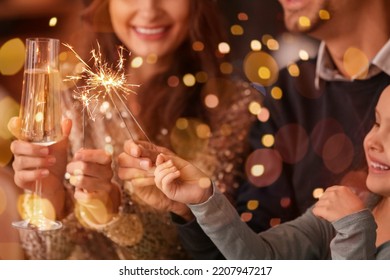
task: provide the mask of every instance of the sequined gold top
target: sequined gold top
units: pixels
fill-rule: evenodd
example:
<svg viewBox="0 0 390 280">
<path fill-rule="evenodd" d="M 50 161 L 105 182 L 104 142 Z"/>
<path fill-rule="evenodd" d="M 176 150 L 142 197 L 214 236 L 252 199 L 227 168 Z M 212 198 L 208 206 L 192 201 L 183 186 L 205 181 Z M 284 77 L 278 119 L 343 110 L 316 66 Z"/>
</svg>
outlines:
<svg viewBox="0 0 390 280">
<path fill-rule="evenodd" d="M 133 194 L 125 186 L 115 175 L 113 179 L 121 185 L 123 205 L 119 215 L 108 224 L 98 228 L 88 228 L 82 221 L 73 200 L 73 190 L 70 184 L 66 184 L 69 192 L 68 208 L 73 210 L 63 221 L 64 226 L 62 230 L 54 232 L 27 232 L 20 234 L 28 259 L 188 259 L 188 255 L 181 247 L 175 227 L 171 221 L 169 213 L 159 211 L 145 204 Z M 184 132 L 180 128 L 169 130 L 161 128 L 160 142 L 171 148 L 182 157 L 188 158 L 201 169 L 212 177 L 226 194 L 232 195 L 238 185 L 238 181 L 248 148 L 246 140 L 249 127 L 256 116 L 249 111 L 249 105 L 253 102 L 261 102 L 259 93 L 251 88 L 248 83 L 237 81 L 230 86 L 234 92 L 226 110 L 218 110 L 218 107 L 210 111 L 210 123 L 206 124 L 196 119 L 185 119 L 188 129 L 197 128 L 198 133 Z M 63 98 L 65 117 L 73 119 L 73 125 L 70 137 L 71 146 L 69 158 L 82 147 L 89 148 L 100 148 L 113 152 L 113 170 L 116 170 L 116 158 L 123 150 L 123 144 L 125 140 L 129 139 L 129 135 L 117 111 L 107 104 L 102 108 L 95 108 L 104 112 L 103 117 L 97 116 L 95 121 L 86 118 L 87 124 L 83 134 L 83 124 L 82 109 L 68 92 Z M 129 119 L 128 114 L 123 114 L 124 119 Z"/>
</svg>

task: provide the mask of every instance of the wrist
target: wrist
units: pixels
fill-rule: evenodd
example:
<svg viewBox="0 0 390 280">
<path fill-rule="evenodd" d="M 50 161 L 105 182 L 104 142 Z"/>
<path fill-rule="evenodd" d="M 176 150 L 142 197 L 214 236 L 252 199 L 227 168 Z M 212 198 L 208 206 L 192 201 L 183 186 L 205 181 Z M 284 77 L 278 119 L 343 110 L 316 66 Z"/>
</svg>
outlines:
<svg viewBox="0 0 390 280">
<path fill-rule="evenodd" d="M 170 211 L 173 213 L 178 216 L 179 216 L 183 219 L 188 222 L 194 219 L 194 216 L 190 209 L 184 204 L 178 203 L 172 207 L 174 208 Z"/>
</svg>

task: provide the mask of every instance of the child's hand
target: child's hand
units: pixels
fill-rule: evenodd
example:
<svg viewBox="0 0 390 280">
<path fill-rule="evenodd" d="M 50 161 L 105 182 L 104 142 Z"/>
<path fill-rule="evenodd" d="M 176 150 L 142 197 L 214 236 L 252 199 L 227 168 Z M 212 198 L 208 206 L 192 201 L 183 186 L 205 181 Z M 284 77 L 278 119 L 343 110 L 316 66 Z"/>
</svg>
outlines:
<svg viewBox="0 0 390 280">
<path fill-rule="evenodd" d="M 330 222 L 333 222 L 342 218 L 346 216 L 357 212 L 365 208 L 364 204 L 361 200 L 349 187 L 343 186 L 333 186 L 326 189 L 326 190 L 315 205 L 313 209 L 313 213 L 317 216 L 325 219 Z"/>
<path fill-rule="evenodd" d="M 155 182 L 158 188 L 170 199 L 187 204 L 199 204 L 205 202 L 213 193 L 211 181 L 204 173 L 188 162 L 176 156 L 159 154 L 156 161 L 155 178 Z"/>
</svg>

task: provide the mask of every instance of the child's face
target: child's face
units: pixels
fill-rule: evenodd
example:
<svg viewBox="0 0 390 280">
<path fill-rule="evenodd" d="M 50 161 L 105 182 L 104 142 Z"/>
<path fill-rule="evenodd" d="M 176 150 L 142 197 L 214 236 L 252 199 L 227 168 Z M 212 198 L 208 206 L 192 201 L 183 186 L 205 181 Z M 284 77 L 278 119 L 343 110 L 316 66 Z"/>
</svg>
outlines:
<svg viewBox="0 0 390 280">
<path fill-rule="evenodd" d="M 370 191 L 385 196 L 390 196 L 390 108 L 390 86 L 387 86 L 381 95 L 376 108 L 376 117 L 375 124 L 365 138 L 364 143 L 364 147 L 369 171 L 367 179 L 367 186 Z"/>
</svg>

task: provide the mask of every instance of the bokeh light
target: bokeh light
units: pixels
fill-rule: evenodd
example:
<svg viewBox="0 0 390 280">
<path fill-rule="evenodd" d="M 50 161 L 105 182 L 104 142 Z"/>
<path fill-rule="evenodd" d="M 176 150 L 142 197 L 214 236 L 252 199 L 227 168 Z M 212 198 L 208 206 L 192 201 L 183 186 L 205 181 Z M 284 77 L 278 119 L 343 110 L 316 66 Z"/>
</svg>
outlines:
<svg viewBox="0 0 390 280">
<path fill-rule="evenodd" d="M 6 96 L 0 100 L 0 113 L 1 111 L 0 119 L 0 152 L 1 150 L 0 157 L 0 167 L 4 167 L 10 163 L 13 157 L 10 147 L 13 137 L 7 126 L 10 119 L 15 116 L 18 116 L 19 109 L 19 105 L 13 98 Z"/>
<path fill-rule="evenodd" d="M 259 205 L 259 202 L 256 200 L 249 200 L 247 203 L 247 208 L 248 210 L 252 210 L 252 211 L 257 209 Z"/>
<path fill-rule="evenodd" d="M 256 101 L 252 101 L 249 105 L 249 112 L 254 115 L 258 115 L 261 111 L 262 109 L 261 105 L 257 102 Z"/>
<path fill-rule="evenodd" d="M 322 155 L 325 166 L 332 172 L 336 174 L 342 173 L 344 171 L 352 164 L 354 153 L 354 149 L 352 141 L 348 137 L 345 133 L 340 133 L 332 136 L 328 138 L 324 145 L 323 151 L 323 155 Z"/>
<path fill-rule="evenodd" d="M 262 107 L 260 112 L 257 116 L 257 119 L 262 122 L 266 122 L 268 121 L 270 117 L 270 113 L 268 109 L 264 107 Z"/>
<path fill-rule="evenodd" d="M 143 58 L 141 57 L 134 57 L 131 62 L 131 67 L 134 68 L 138 68 L 142 66 L 143 62 Z"/>
<path fill-rule="evenodd" d="M 254 52 L 252 51 L 245 56 L 244 63 L 244 71 L 247 78 L 252 82 L 261 84 L 263 86 L 269 86 L 273 84 L 278 78 L 279 68 L 276 62 L 272 56 L 262 51 L 258 51 Z"/>
<path fill-rule="evenodd" d="M 146 58 L 146 63 L 150 64 L 154 64 L 157 63 L 158 57 L 156 54 L 153 53 L 149 54 Z"/>
<path fill-rule="evenodd" d="M 52 17 L 51 19 L 50 17 L 49 24 L 50 27 L 55 27 L 56 26 L 58 21 L 57 17 Z"/>
<path fill-rule="evenodd" d="M 233 35 L 237 36 L 242 35 L 244 34 L 244 30 L 242 26 L 237 24 L 233 25 L 232 25 L 230 29 L 232 35 Z"/>
<path fill-rule="evenodd" d="M 19 213 L 23 220 L 32 220 L 31 223 L 35 223 L 39 222 L 36 219 L 38 218 L 35 212 L 36 210 L 36 205 L 39 205 L 41 212 L 43 216 L 50 220 L 56 220 L 56 215 L 54 207 L 48 199 L 42 198 L 35 194 L 29 194 L 25 193 L 18 197 L 17 208 Z"/>
<path fill-rule="evenodd" d="M 290 64 L 287 69 L 288 69 L 289 74 L 293 77 L 298 77 L 300 75 L 300 71 L 298 65 L 294 63 L 292 64 Z"/>
<path fill-rule="evenodd" d="M 221 42 L 220 44 L 219 42 L 218 48 L 219 52 L 223 54 L 226 54 L 230 52 L 230 46 L 229 44 L 225 42 Z"/>
<path fill-rule="evenodd" d="M 204 50 L 204 45 L 203 43 L 199 41 L 195 41 L 192 46 L 192 47 L 194 51 L 198 51 L 199 52 Z"/>
<path fill-rule="evenodd" d="M 272 38 L 267 41 L 267 45 L 268 49 L 275 51 L 279 49 L 279 45 L 278 41 Z"/>
<path fill-rule="evenodd" d="M 283 197 L 282 199 L 281 197 L 280 204 L 282 208 L 288 208 L 291 204 L 291 198 L 287 197 Z"/>
<path fill-rule="evenodd" d="M 167 81 L 168 86 L 169 86 L 173 88 L 178 86 L 180 82 L 179 78 L 176 76 L 170 76 Z"/>
<path fill-rule="evenodd" d="M 277 100 L 282 98 L 283 94 L 283 93 L 280 87 L 275 86 L 275 87 L 272 88 L 271 92 L 271 96 L 275 99 Z"/>
<path fill-rule="evenodd" d="M 311 22 L 309 18 L 305 16 L 300 16 L 298 20 L 298 23 L 301 30 L 306 30 L 310 28 L 311 24 Z"/>
<path fill-rule="evenodd" d="M 281 173 L 282 169 L 282 161 L 281 157 L 277 151 L 272 149 L 257 149 L 248 156 L 246 161 L 245 168 L 247 176 L 250 182 L 254 185 L 258 187 L 262 187 L 267 186 L 275 182 L 279 177 Z M 263 168 L 265 170 L 261 172 Z"/>
<path fill-rule="evenodd" d="M 281 223 L 281 219 L 279 218 L 272 218 L 270 221 L 270 226 L 273 227 L 274 227 L 280 224 Z"/>
<path fill-rule="evenodd" d="M 243 222 L 250 222 L 248 221 L 252 220 L 253 216 L 253 214 L 249 212 L 245 212 L 241 214 L 240 217 Z"/>
<path fill-rule="evenodd" d="M 322 188 L 315 188 L 312 193 L 312 194 L 314 198 L 319 199 L 322 195 L 324 193 L 324 189 Z"/>
<path fill-rule="evenodd" d="M 8 75 L 10 76 L 14 75 L 23 69 L 24 64 L 25 46 L 21 39 L 15 38 L 6 42 L 1 46 L 0 51 L 0 74 L 4 75 Z"/>
<path fill-rule="evenodd" d="M 227 62 L 223 62 L 220 66 L 220 69 L 221 73 L 227 74 L 231 74 L 233 71 L 233 66 L 232 64 Z"/>
<path fill-rule="evenodd" d="M 264 165 L 260 164 L 256 164 L 258 165 L 253 165 L 250 172 L 251 172 L 252 175 L 256 177 L 262 176 L 264 173 Z"/>
<path fill-rule="evenodd" d="M 219 101 L 218 97 L 214 94 L 208 94 L 205 98 L 205 102 L 204 100 L 205 105 L 209 108 L 216 108 L 218 106 L 219 102 Z"/>
<path fill-rule="evenodd" d="M 349 47 L 344 54 L 343 59 L 343 65 L 346 72 L 349 76 L 358 78 L 363 79 L 367 76 L 369 65 L 369 60 L 365 53 L 361 50 L 357 48 L 353 47 Z"/>
<path fill-rule="evenodd" d="M 206 83 L 208 79 L 208 75 L 207 72 L 203 71 L 199 71 L 201 72 L 197 72 L 195 76 L 196 77 L 196 81 L 199 83 Z"/>
<path fill-rule="evenodd" d="M 195 76 L 192 74 L 188 73 L 183 76 L 183 82 L 187 87 L 191 87 L 195 85 L 196 81 Z"/>
<path fill-rule="evenodd" d="M 329 20 L 331 16 L 330 15 L 329 11 L 322 9 L 319 11 L 319 15 L 320 19 L 325 20 Z"/>
<path fill-rule="evenodd" d="M 247 14 L 248 13 L 241 12 L 239 14 L 238 12 L 237 18 L 241 21 L 247 21 L 249 18 Z"/>
<path fill-rule="evenodd" d="M 198 156 L 199 151 L 203 151 L 207 146 L 209 141 L 210 131 L 211 131 L 208 125 L 204 123 L 197 119 L 191 118 L 179 118 L 176 122 L 176 124 L 170 132 L 170 139 L 173 150 L 180 156 L 186 159 L 193 159 Z"/>
<path fill-rule="evenodd" d="M 280 128 L 275 137 L 275 147 L 279 152 L 281 156 L 286 163 L 293 164 L 299 162 L 306 154 L 308 150 L 309 144 L 309 138 L 305 129 L 301 125 L 297 124 L 287 124 Z"/>
<path fill-rule="evenodd" d="M 299 53 L 299 57 L 300 59 L 305 61 L 309 60 L 310 57 L 308 52 L 305 50 L 300 50 Z"/>
<path fill-rule="evenodd" d="M 271 134 L 266 134 L 264 135 L 263 136 L 261 141 L 262 143 L 265 147 L 269 147 L 268 148 L 273 146 L 275 141 L 274 136 Z"/>
<path fill-rule="evenodd" d="M 260 41 L 256 40 L 252 40 L 250 44 L 251 50 L 254 51 L 260 51 L 262 49 L 262 45 Z"/>
</svg>

